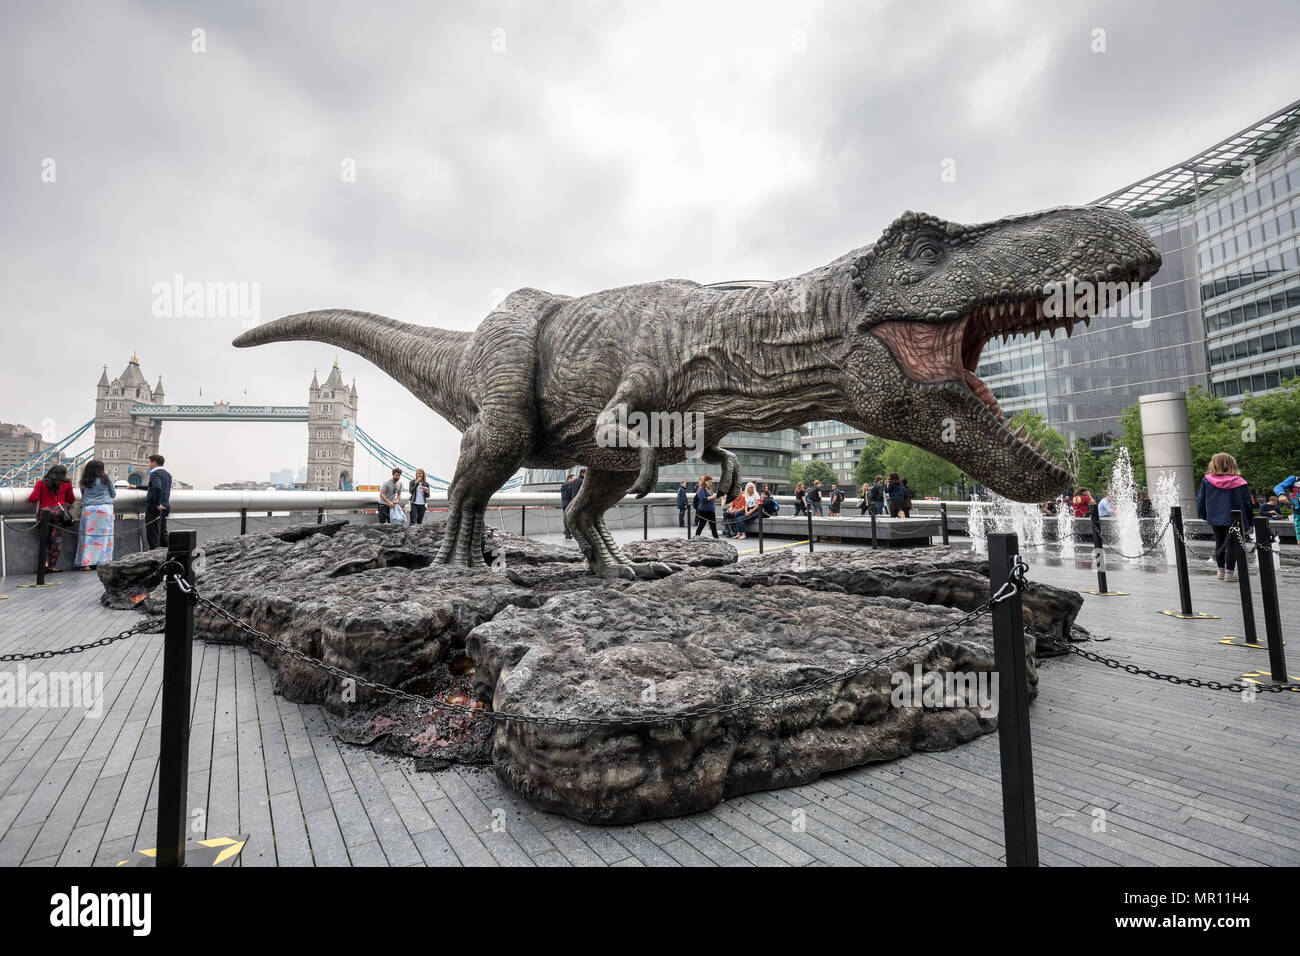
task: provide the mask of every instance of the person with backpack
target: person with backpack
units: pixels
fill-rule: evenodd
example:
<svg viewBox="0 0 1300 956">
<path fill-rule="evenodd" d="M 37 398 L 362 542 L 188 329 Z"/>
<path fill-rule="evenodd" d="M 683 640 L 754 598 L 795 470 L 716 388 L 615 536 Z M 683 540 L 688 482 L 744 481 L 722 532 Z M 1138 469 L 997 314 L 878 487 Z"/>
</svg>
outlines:
<svg viewBox="0 0 1300 956">
<path fill-rule="evenodd" d="M 698 539 L 707 523 L 710 528 L 715 539 L 719 538 L 716 522 L 715 500 L 717 496 L 711 489 L 712 475 L 706 474 L 700 480 L 695 493 L 696 526 L 695 534 Z"/>
<path fill-rule="evenodd" d="M 805 501 L 807 510 L 812 514 L 818 517 L 823 516 L 822 505 L 821 483 L 820 480 L 814 480 L 811 487 L 806 490 L 805 495 Z"/>
<path fill-rule="evenodd" d="M 1215 558 L 1220 581 L 1237 581 L 1237 549 L 1231 540 L 1233 510 L 1240 511 L 1243 523 L 1243 532 L 1250 527 L 1254 517 L 1250 487 L 1241 475 L 1234 457 L 1226 453 L 1217 453 L 1211 458 L 1207 472 L 1198 490 L 1197 505 L 1199 517 L 1210 525 L 1215 539 Z"/>
<path fill-rule="evenodd" d="M 762 512 L 765 517 L 772 517 L 779 514 L 779 504 L 773 496 L 769 488 L 766 485 L 761 495 L 761 508 Z"/>
<path fill-rule="evenodd" d="M 829 501 L 829 516 L 840 517 L 841 505 L 845 498 L 844 492 L 840 489 L 837 483 L 832 483 Z"/>
<path fill-rule="evenodd" d="M 43 514 L 48 518 L 47 543 L 45 571 L 59 573 L 57 564 L 61 553 L 64 528 L 72 523 L 70 508 L 75 504 L 75 498 L 72 485 L 68 480 L 66 468 L 62 465 L 53 465 L 36 485 L 27 500 L 36 504 L 38 517 Z"/>
<path fill-rule="evenodd" d="M 910 513 L 913 507 L 914 493 L 909 484 L 907 479 L 903 477 L 902 481 L 903 491 L 903 517 L 910 518 Z"/>
<path fill-rule="evenodd" d="M 905 501 L 906 490 L 897 472 L 890 472 L 888 479 L 888 483 L 885 490 L 885 494 L 888 504 L 888 517 L 902 517 Z"/>
</svg>

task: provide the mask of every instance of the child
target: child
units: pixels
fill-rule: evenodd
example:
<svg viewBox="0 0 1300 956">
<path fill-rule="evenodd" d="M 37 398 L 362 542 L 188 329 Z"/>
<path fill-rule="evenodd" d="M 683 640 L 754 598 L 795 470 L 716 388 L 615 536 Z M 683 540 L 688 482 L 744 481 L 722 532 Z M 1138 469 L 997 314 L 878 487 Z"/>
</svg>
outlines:
<svg viewBox="0 0 1300 956">
<path fill-rule="evenodd" d="M 1197 504 L 1199 517 L 1210 525 L 1215 538 L 1215 555 L 1219 580 L 1236 581 L 1237 548 L 1229 540 L 1232 523 L 1231 511 L 1240 511 L 1243 523 L 1243 531 L 1251 526 L 1254 516 L 1249 486 L 1241 475 L 1235 459 L 1228 453 L 1217 453 L 1211 459 L 1208 471 L 1198 491 Z"/>
</svg>

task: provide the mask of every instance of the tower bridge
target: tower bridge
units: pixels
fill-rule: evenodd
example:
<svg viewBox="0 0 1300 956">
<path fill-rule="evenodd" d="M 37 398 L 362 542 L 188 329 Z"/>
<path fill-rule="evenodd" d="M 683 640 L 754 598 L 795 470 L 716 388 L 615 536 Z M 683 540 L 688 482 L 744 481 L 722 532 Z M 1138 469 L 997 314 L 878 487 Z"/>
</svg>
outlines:
<svg viewBox="0 0 1300 956">
<path fill-rule="evenodd" d="M 314 375 L 308 390 L 308 404 L 288 406 L 235 404 L 219 401 L 209 404 L 167 404 L 161 376 L 151 388 L 141 370 L 135 354 L 121 374 L 110 381 L 106 365 L 97 386 L 94 426 L 94 454 L 101 459 L 112 478 L 139 483 L 146 472 L 148 456 L 159 452 L 162 424 L 167 421 L 231 422 L 305 422 L 308 426 L 307 482 L 308 490 L 351 490 L 354 479 L 354 429 L 358 405 L 356 382 L 344 383 L 337 361 L 323 384 Z"/>
<path fill-rule="evenodd" d="M 148 457 L 159 452 L 163 422 L 302 422 L 308 424 L 307 491 L 351 491 L 355 482 L 356 445 L 386 467 L 400 467 L 410 477 L 416 468 L 357 425 L 358 397 L 356 382 L 344 383 L 337 360 L 323 383 L 313 374 L 306 405 L 233 404 L 223 401 L 206 404 L 167 404 L 161 376 L 151 388 L 141 370 L 137 355 L 133 355 L 121 374 L 110 380 L 105 366 L 96 387 L 95 417 L 65 437 L 0 475 L 0 487 L 31 486 L 53 463 L 64 463 L 72 478 L 91 457 L 102 460 L 111 478 L 137 484 L 144 482 Z M 74 452 L 74 447 L 93 429 L 93 446 Z M 448 482 L 429 473 L 428 480 L 435 491 L 446 488 Z M 522 472 L 505 484 L 504 489 L 516 489 L 522 484 Z"/>
</svg>

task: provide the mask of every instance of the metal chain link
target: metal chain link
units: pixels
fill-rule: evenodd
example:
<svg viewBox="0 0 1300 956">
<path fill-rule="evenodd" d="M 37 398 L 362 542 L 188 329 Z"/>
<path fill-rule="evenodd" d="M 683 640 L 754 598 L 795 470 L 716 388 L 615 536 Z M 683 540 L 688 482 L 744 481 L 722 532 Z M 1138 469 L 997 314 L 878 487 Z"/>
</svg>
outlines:
<svg viewBox="0 0 1300 956">
<path fill-rule="evenodd" d="M 78 653 L 91 649 L 109 645 L 136 635 L 143 632 L 159 630 L 163 624 L 163 618 L 152 618 L 143 621 L 116 635 L 107 637 L 85 644 L 73 645 L 66 648 L 23 654 L 8 654 L 0 655 L 0 662 L 8 662 L 47 659 L 62 655 Z"/>
<path fill-rule="evenodd" d="M 1257 691 L 1274 692 L 1295 691 L 1300 690 L 1300 686 L 1294 686 L 1271 684 L 1224 684 L 1218 681 L 1193 678 L 1182 678 L 1172 675 L 1164 674 L 1129 663 L 1126 663 L 1091 652 L 1074 645 L 1068 645 L 1068 651 L 1088 660 L 1101 663 L 1112 669 L 1121 669 L 1130 674 L 1143 676 L 1180 685 L 1215 690 L 1225 690 L 1232 693 L 1241 693 L 1249 689 Z"/>
<path fill-rule="evenodd" d="M 411 693 L 350 673 L 335 665 L 328 664 L 269 636 L 200 594 L 179 575 L 168 575 L 199 606 L 221 618 L 254 639 L 314 668 L 382 694 L 423 706 L 508 723 L 564 727 L 636 727 L 674 723 L 731 713 L 767 704 L 849 680 L 933 642 L 989 613 L 993 605 L 1009 599 L 1025 587 L 1028 565 L 1021 559 L 1013 568 L 1009 579 L 989 601 L 936 631 L 881 657 L 794 687 L 718 705 L 667 714 L 644 714 L 596 719 L 504 713 Z"/>
<path fill-rule="evenodd" d="M 1169 518 L 1165 524 L 1156 534 L 1151 545 L 1145 548 L 1136 555 L 1128 554 L 1122 551 L 1115 545 L 1106 545 L 1110 552 L 1117 554 L 1121 557 L 1132 560 L 1136 560 L 1146 556 L 1152 553 L 1158 548 L 1163 548 L 1162 538 L 1165 531 L 1171 527 L 1173 518 Z M 1105 545 L 1104 538 L 1102 544 Z"/>
</svg>

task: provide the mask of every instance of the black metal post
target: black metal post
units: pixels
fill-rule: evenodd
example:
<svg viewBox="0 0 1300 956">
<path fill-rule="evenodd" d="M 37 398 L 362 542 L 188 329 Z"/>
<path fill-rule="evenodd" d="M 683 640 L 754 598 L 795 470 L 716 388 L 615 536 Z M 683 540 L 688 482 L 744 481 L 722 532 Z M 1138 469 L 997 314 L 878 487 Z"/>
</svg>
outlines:
<svg viewBox="0 0 1300 956">
<path fill-rule="evenodd" d="M 1098 505 L 1094 502 L 1089 509 L 1089 514 L 1093 544 L 1093 552 L 1094 564 L 1097 572 L 1098 588 L 1098 593 L 1104 595 L 1108 592 L 1105 568 L 1105 562 L 1104 541 L 1102 535 Z"/>
<path fill-rule="evenodd" d="M 317 525 L 323 524 L 324 508 L 320 507 L 317 511 Z"/>
<path fill-rule="evenodd" d="M 1260 556 L 1259 567 L 1261 592 L 1270 662 L 1270 671 L 1275 682 L 1286 683 L 1288 679 L 1277 590 L 1276 573 L 1271 552 L 1257 551 Z M 1277 547 L 1277 539 L 1273 537 L 1266 517 L 1257 517 L 1254 522 L 1257 546 Z"/>
<path fill-rule="evenodd" d="M 811 509 L 807 510 L 807 521 L 809 553 L 813 553 L 814 549 L 813 540 L 813 526 Z"/>
<path fill-rule="evenodd" d="M 1247 555 L 1244 544 L 1243 516 L 1241 510 L 1231 510 L 1232 526 L 1236 533 L 1230 536 L 1228 547 L 1236 549 L 1237 555 L 1236 561 L 1243 621 L 1243 637 L 1247 643 L 1258 644 L 1253 602 L 1250 585 Z"/>
<path fill-rule="evenodd" d="M 1007 867 L 1038 867 L 1038 857 L 1033 770 L 1028 709 L 1028 692 L 1021 596 L 1018 592 L 992 606 L 992 618 L 996 667 L 998 676 L 998 722 Z M 1018 560 L 1018 539 L 1016 534 L 995 533 L 988 536 L 990 595 L 996 595 L 1011 578 L 1011 572 Z"/>
<path fill-rule="evenodd" d="M 1183 544 L 1184 532 L 1182 512 L 1180 506 L 1171 506 L 1170 519 L 1175 538 L 1174 545 L 1180 600 L 1180 611 L 1183 616 L 1190 616 L 1194 613 L 1192 604 L 1186 552 Z"/>
<path fill-rule="evenodd" d="M 648 540 L 648 515 L 649 505 L 643 505 L 643 540 Z"/>
<path fill-rule="evenodd" d="M 764 514 L 760 505 L 758 516 L 758 529 L 759 545 L 758 550 L 760 554 L 764 553 Z"/>
<path fill-rule="evenodd" d="M 247 520 L 247 508 L 241 508 L 240 513 L 240 535 L 242 536 L 246 534 Z"/>
<path fill-rule="evenodd" d="M 38 539 L 37 550 L 36 585 L 44 585 L 48 560 L 49 515 L 47 511 L 41 510 L 38 515 L 36 526 Z"/>
<path fill-rule="evenodd" d="M 949 544 L 949 533 L 948 516 L 946 503 L 941 502 L 939 507 L 940 511 L 940 517 L 942 538 L 942 542 L 945 546 Z"/>
<path fill-rule="evenodd" d="M 695 519 L 695 510 L 693 502 L 688 502 L 686 518 L 687 517 L 686 527 L 687 533 L 687 540 L 689 541 L 692 536 L 692 529 Z"/>
<path fill-rule="evenodd" d="M 161 713 L 156 866 L 184 866 L 185 847 L 192 646 L 194 631 L 193 602 L 172 577 L 166 585 L 165 629 Z M 168 538 L 168 561 L 180 563 L 181 576 L 190 587 L 194 584 L 193 555 L 196 545 L 196 532 L 192 530 L 170 531 Z"/>
<path fill-rule="evenodd" d="M 520 533 L 521 537 L 526 535 L 526 513 L 527 505 L 521 505 L 521 529 Z"/>
<path fill-rule="evenodd" d="M 871 526 L 871 544 L 873 549 L 878 547 L 878 540 L 877 517 L 876 513 L 873 511 L 870 518 Z"/>
</svg>

